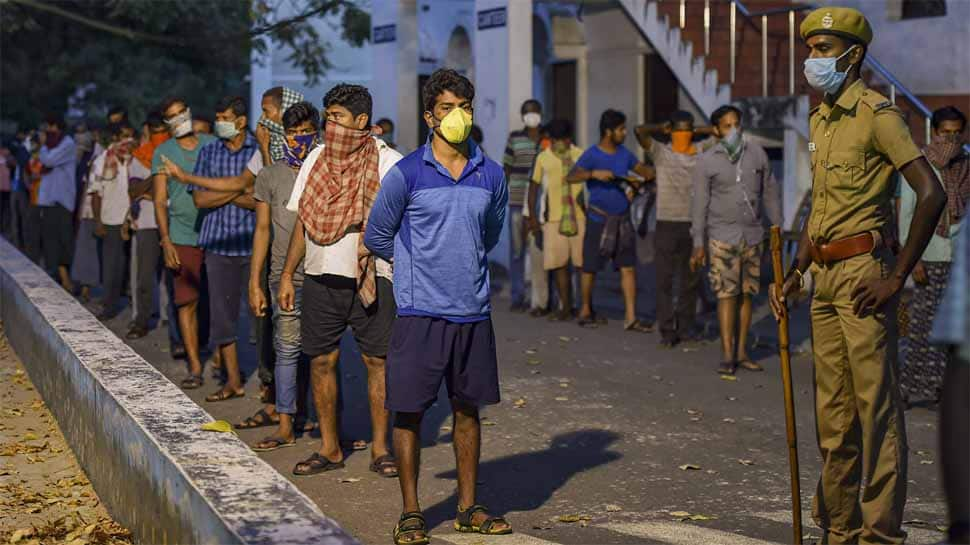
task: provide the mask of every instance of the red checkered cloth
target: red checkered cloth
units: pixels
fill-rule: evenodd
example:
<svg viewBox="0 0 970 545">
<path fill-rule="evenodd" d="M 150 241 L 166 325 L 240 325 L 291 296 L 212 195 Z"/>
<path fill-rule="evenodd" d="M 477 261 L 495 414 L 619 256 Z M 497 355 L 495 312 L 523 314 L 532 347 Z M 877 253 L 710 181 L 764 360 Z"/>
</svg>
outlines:
<svg viewBox="0 0 970 545">
<path fill-rule="evenodd" d="M 299 204 L 299 216 L 310 239 L 318 245 L 333 245 L 349 232 L 365 232 L 368 215 L 380 187 L 378 149 L 369 129 L 359 130 L 345 127 L 333 122 L 327 122 L 325 132 L 325 148 L 313 166 Z M 375 258 L 364 245 L 364 237 L 361 235 L 358 247 L 358 293 L 365 308 L 370 306 L 376 299 L 376 270 Z"/>
</svg>

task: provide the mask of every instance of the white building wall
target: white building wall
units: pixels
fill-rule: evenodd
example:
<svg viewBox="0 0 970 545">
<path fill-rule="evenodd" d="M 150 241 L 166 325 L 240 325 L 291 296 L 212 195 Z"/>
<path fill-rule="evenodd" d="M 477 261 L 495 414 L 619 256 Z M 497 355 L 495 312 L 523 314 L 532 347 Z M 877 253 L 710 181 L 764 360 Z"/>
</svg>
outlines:
<svg viewBox="0 0 970 545">
<path fill-rule="evenodd" d="M 395 126 L 394 141 L 400 150 L 407 152 L 417 148 L 419 114 L 415 90 L 417 86 L 418 51 L 419 47 L 418 40 L 417 0 L 372 0 L 372 27 L 383 27 L 394 24 L 394 41 L 378 43 L 372 42 L 371 49 L 375 79 L 370 88 L 374 101 L 373 115 L 375 121 L 385 117 L 391 119 Z"/>
<path fill-rule="evenodd" d="M 909 91 L 922 95 L 970 94 L 970 51 L 967 47 L 967 41 L 970 34 L 970 0 L 950 0 L 946 2 L 947 13 L 946 17 L 932 17 L 901 20 L 891 18 L 890 10 L 892 3 L 886 0 L 823 0 L 817 3 L 852 7 L 861 11 L 873 27 L 874 38 L 870 48 L 872 55 L 888 69 Z"/>
<path fill-rule="evenodd" d="M 624 112 L 628 120 L 628 134 L 632 135 L 633 126 L 644 119 L 643 87 L 649 83 L 644 80 L 644 56 L 651 51 L 623 13 L 617 9 L 584 15 L 585 36 L 587 41 L 586 64 L 588 87 L 587 104 L 588 122 L 584 139 L 591 145 L 599 141 L 599 118 L 606 109 L 611 108 Z M 635 152 L 638 148 L 633 137 L 629 136 L 626 144 Z"/>
</svg>

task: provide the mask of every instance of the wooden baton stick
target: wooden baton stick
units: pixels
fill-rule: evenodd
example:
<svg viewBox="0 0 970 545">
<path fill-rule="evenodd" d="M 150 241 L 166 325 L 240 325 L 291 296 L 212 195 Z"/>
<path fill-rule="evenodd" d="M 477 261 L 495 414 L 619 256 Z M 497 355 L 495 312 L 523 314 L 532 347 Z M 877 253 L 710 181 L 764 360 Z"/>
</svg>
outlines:
<svg viewBox="0 0 970 545">
<path fill-rule="evenodd" d="M 789 453 L 790 476 L 792 493 L 792 506 L 794 541 L 796 545 L 802 545 L 802 532 L 799 466 L 797 448 L 797 433 L 795 423 L 795 414 L 789 350 L 789 317 L 786 309 L 778 323 L 779 346 L 782 374 L 785 410 L 787 438 Z M 771 255 L 775 287 L 780 294 L 785 280 L 783 274 L 781 228 L 775 225 L 771 227 L 770 232 Z"/>
</svg>

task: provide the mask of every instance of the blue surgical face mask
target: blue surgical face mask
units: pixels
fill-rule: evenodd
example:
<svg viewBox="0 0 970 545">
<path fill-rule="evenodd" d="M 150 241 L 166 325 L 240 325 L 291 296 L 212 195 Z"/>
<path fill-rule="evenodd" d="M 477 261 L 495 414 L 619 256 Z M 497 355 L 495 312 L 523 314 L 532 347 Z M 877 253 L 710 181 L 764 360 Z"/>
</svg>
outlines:
<svg viewBox="0 0 970 545">
<path fill-rule="evenodd" d="M 837 62 L 855 48 L 851 47 L 837 58 L 810 58 L 805 60 L 804 67 L 804 73 L 807 81 L 812 88 L 830 95 L 834 95 L 841 87 L 847 76 L 847 71 L 841 73 L 837 69 Z"/>
</svg>

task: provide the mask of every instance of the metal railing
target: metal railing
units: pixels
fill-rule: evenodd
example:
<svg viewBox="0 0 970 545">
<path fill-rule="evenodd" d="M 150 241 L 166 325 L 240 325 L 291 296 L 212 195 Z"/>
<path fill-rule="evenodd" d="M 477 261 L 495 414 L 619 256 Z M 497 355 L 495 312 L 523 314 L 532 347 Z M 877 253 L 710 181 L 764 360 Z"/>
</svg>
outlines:
<svg viewBox="0 0 970 545">
<path fill-rule="evenodd" d="M 755 22 L 760 20 L 762 79 L 762 96 L 768 96 L 769 85 L 768 50 L 768 17 L 788 15 L 788 55 L 789 59 L 788 90 L 790 95 L 794 95 L 796 87 L 795 58 L 796 30 L 796 13 L 816 9 L 817 6 L 810 4 L 793 4 L 789 7 L 777 8 L 759 11 L 751 11 L 741 0 L 712 0 L 721 2 L 726 1 L 730 3 L 729 29 L 730 41 L 730 83 L 735 84 L 737 48 L 737 13 L 741 14 L 749 24 L 756 28 L 760 26 Z M 866 54 L 864 64 L 888 85 L 891 103 L 896 104 L 898 96 L 902 96 L 924 119 L 926 142 L 930 142 L 932 113 L 927 106 L 910 91 L 887 69 L 870 54 Z M 704 14 L 703 18 L 704 36 L 704 56 L 710 55 L 711 13 L 711 0 L 704 0 Z M 684 30 L 687 24 L 686 15 L 687 0 L 679 0 L 679 27 Z"/>
</svg>

